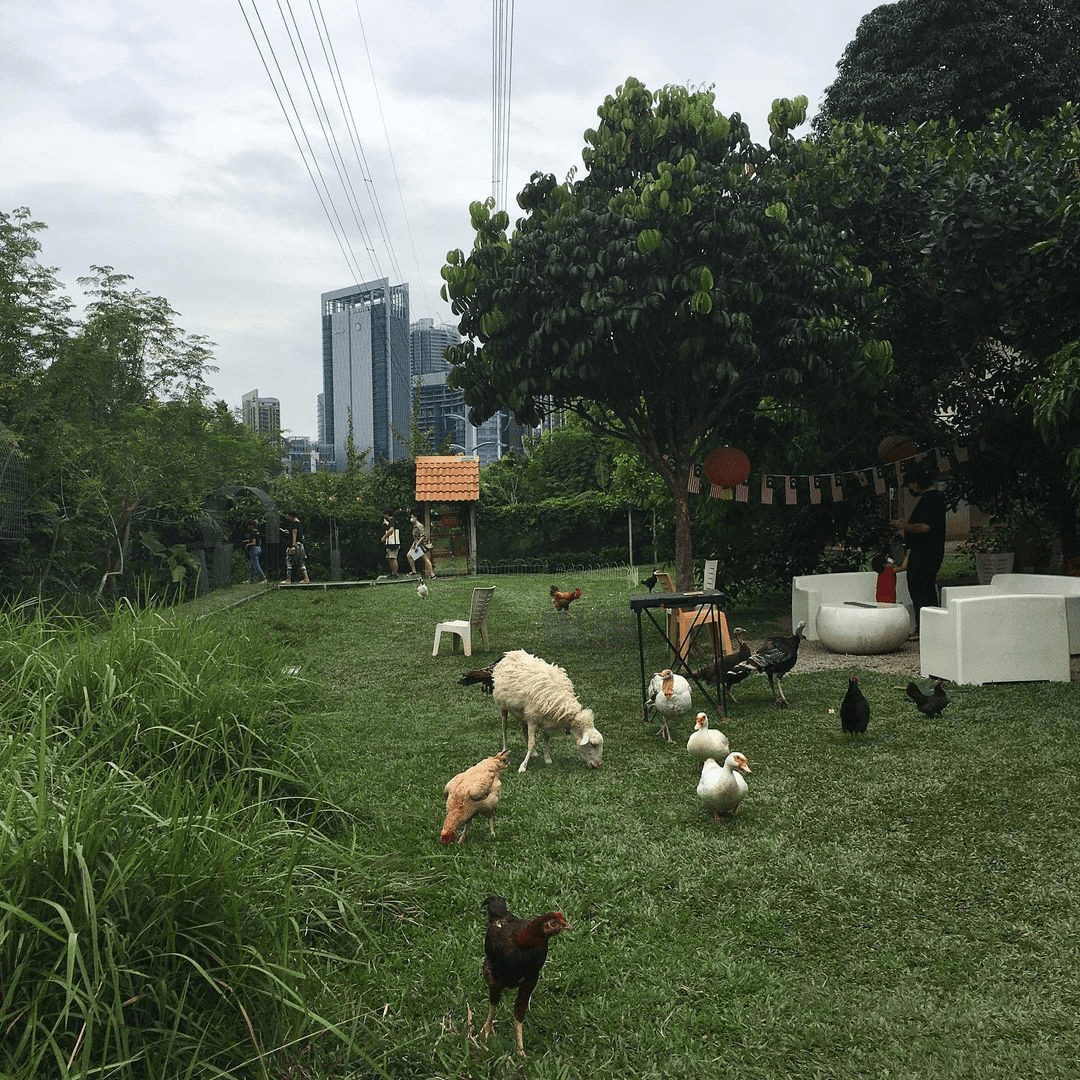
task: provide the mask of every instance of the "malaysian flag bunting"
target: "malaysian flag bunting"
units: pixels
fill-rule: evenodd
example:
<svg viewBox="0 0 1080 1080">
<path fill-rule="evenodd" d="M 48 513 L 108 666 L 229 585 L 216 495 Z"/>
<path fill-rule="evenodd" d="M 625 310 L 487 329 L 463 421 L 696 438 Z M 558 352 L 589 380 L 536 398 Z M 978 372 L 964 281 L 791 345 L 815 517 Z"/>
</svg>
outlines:
<svg viewBox="0 0 1080 1080">
<path fill-rule="evenodd" d="M 856 473 L 857 478 L 861 486 L 866 487 L 872 483 L 874 470 L 861 470 Z"/>
<path fill-rule="evenodd" d="M 943 448 L 937 448 L 936 452 L 936 462 L 939 472 L 944 473 L 949 472 L 951 468 L 951 462 L 947 451 Z"/>
<path fill-rule="evenodd" d="M 843 501 L 843 492 L 842 479 L 840 474 L 833 474 L 831 482 L 831 497 L 834 502 L 838 502 Z"/>
<path fill-rule="evenodd" d="M 897 462 L 894 466 L 895 478 L 895 485 L 897 490 L 901 489 L 904 486 L 903 481 L 903 471 L 901 463 Z"/>
<path fill-rule="evenodd" d="M 771 505 L 773 502 L 773 478 L 770 476 L 762 476 L 760 497 L 762 505 Z"/>
<path fill-rule="evenodd" d="M 874 486 L 876 494 L 885 494 L 887 487 L 885 481 L 883 470 L 875 467 L 872 471 L 874 480 Z"/>
<path fill-rule="evenodd" d="M 822 477 L 816 475 L 811 477 L 810 501 L 812 505 L 820 504 L 822 500 Z"/>
<path fill-rule="evenodd" d="M 694 493 L 700 493 L 703 468 L 700 463 L 696 463 L 691 466 L 688 478 L 688 491 Z"/>
<path fill-rule="evenodd" d="M 957 461 L 962 463 L 967 461 L 969 457 L 969 452 L 965 443 L 958 441 L 954 444 L 954 451 Z"/>
<path fill-rule="evenodd" d="M 726 497 L 724 493 L 725 489 L 721 486 L 710 482 L 709 498 L 722 499 Z"/>
<path fill-rule="evenodd" d="M 796 476 L 787 476 L 785 479 L 785 498 L 786 504 L 791 505 L 797 504 L 798 499 L 796 483 L 797 484 Z"/>
<path fill-rule="evenodd" d="M 749 487 L 747 483 L 738 484 L 735 490 L 735 500 L 743 503 L 747 503 L 749 499 Z"/>
</svg>

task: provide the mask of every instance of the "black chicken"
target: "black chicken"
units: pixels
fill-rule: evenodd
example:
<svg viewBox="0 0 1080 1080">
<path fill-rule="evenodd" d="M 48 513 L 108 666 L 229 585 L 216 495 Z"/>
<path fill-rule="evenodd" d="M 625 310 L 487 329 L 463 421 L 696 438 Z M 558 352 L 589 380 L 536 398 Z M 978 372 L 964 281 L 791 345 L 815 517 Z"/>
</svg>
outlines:
<svg viewBox="0 0 1080 1080">
<path fill-rule="evenodd" d="M 490 1038 L 494 1030 L 494 1014 L 504 989 L 519 987 L 513 1010 L 518 1052 L 524 1058 L 523 1033 L 523 1019 L 547 955 L 549 938 L 570 927 L 562 912 L 552 911 L 531 920 L 517 918 L 509 911 L 506 899 L 493 894 L 482 901 L 488 912 L 488 922 L 485 937 L 485 960 L 481 971 L 489 988 L 489 1012 L 483 1031 L 484 1039 Z"/>
<path fill-rule="evenodd" d="M 785 709 L 790 706 L 782 691 L 782 679 L 795 665 L 806 621 L 800 621 L 791 636 L 778 636 L 771 638 L 745 660 L 737 664 L 724 676 L 725 684 L 729 689 L 753 673 L 762 673 L 766 675 L 772 688 L 776 705 Z"/>
<path fill-rule="evenodd" d="M 908 697 L 913 701 L 921 713 L 928 717 L 937 716 L 948 705 L 949 699 L 944 689 L 943 680 L 937 680 L 929 694 L 923 693 L 915 682 L 908 682 L 905 692 Z"/>
<path fill-rule="evenodd" d="M 643 583 L 651 594 L 657 583 L 657 568 L 654 568 L 653 573 L 648 577 L 644 579 Z"/>
<path fill-rule="evenodd" d="M 870 716 L 870 704 L 859 687 L 857 675 L 850 676 L 848 689 L 840 705 L 840 716 L 842 729 L 845 734 L 861 734 L 866 731 Z"/>
</svg>

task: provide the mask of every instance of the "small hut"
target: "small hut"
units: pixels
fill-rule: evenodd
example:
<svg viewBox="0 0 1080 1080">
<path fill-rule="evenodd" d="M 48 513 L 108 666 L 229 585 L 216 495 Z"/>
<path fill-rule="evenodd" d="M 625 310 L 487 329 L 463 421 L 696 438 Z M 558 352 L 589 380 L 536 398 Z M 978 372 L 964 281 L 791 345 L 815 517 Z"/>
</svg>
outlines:
<svg viewBox="0 0 1080 1080">
<path fill-rule="evenodd" d="M 418 456 L 416 460 L 416 481 L 415 498 L 421 513 L 426 531 L 434 546 L 432 557 L 439 574 L 458 572 L 476 574 L 477 558 L 475 508 L 479 501 L 479 459 L 474 457 L 450 456 Z"/>
</svg>

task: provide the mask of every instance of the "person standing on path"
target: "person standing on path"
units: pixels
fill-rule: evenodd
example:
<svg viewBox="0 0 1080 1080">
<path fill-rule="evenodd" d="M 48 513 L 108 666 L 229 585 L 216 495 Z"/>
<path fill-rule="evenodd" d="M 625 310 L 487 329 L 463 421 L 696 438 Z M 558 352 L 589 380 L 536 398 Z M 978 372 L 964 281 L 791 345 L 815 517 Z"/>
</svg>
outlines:
<svg viewBox="0 0 1080 1080">
<path fill-rule="evenodd" d="M 267 578 L 261 566 L 259 555 L 263 552 L 258 540 L 257 521 L 249 520 L 246 524 L 243 542 L 244 549 L 249 561 L 249 583 L 266 582 Z"/>
<path fill-rule="evenodd" d="M 306 550 L 303 543 L 303 529 L 301 520 L 295 511 L 289 511 L 286 515 L 287 527 L 282 530 L 287 535 L 286 560 L 286 577 L 282 583 L 289 584 L 296 582 L 311 583 L 306 568 Z"/>
</svg>

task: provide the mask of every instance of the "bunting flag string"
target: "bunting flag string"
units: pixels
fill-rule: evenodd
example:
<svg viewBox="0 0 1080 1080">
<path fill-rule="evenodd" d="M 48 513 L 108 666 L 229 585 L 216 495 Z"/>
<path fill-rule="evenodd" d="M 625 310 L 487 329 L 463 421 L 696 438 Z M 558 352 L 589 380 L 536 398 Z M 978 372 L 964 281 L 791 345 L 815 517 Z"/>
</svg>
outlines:
<svg viewBox="0 0 1080 1080">
<path fill-rule="evenodd" d="M 904 487 L 904 465 L 929 460 L 940 474 L 950 473 L 954 465 L 968 461 L 970 454 L 967 444 L 959 438 L 947 445 L 937 446 L 885 465 L 867 466 L 842 472 L 821 474 L 760 474 L 760 483 L 755 483 L 761 505 L 775 505 L 777 491 L 783 491 L 782 499 L 783 505 L 799 505 L 801 489 L 804 499 L 808 493 L 810 505 L 820 505 L 826 492 L 832 502 L 843 502 L 845 483 L 853 482 L 864 488 L 872 488 L 879 495 L 885 495 L 891 487 L 898 489 Z M 705 478 L 708 498 L 746 503 L 750 501 L 751 479 L 732 488 L 715 484 Z M 701 494 L 704 472 L 703 463 L 693 463 L 690 468 L 687 487 L 690 492 Z"/>
</svg>

